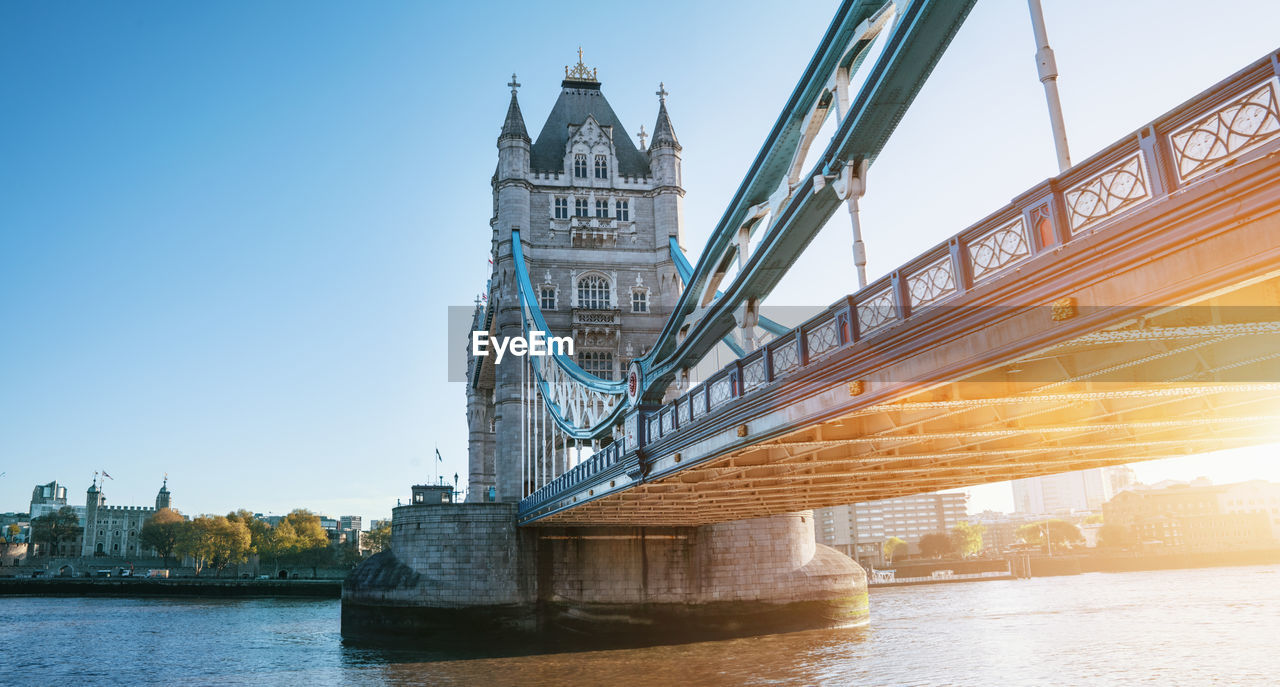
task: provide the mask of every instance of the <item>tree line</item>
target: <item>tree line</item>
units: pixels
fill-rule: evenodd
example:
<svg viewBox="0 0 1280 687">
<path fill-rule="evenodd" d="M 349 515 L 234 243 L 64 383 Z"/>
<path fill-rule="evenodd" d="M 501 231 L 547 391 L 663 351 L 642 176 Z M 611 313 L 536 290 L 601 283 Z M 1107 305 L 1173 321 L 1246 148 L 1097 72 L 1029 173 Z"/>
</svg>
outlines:
<svg viewBox="0 0 1280 687">
<path fill-rule="evenodd" d="M 185 518 L 176 510 L 165 508 L 157 511 L 146 520 L 139 534 L 141 545 L 156 551 L 168 567 L 172 558 L 192 560 L 196 575 L 210 569 L 218 576 L 228 567 L 245 563 L 256 554 L 260 562 L 270 561 L 275 571 L 283 566 L 310 568 L 315 577 L 319 567 L 356 565 L 362 553 L 357 545 L 332 545 L 319 516 L 305 509 L 295 509 L 273 526 L 244 509 L 221 515 Z M 72 541 L 83 533 L 74 507 L 67 506 L 31 520 L 32 541 L 45 546 L 45 553 L 52 556 L 59 544 Z M 365 536 L 365 547 L 376 552 L 389 548 L 390 524 L 384 521 Z"/>
</svg>

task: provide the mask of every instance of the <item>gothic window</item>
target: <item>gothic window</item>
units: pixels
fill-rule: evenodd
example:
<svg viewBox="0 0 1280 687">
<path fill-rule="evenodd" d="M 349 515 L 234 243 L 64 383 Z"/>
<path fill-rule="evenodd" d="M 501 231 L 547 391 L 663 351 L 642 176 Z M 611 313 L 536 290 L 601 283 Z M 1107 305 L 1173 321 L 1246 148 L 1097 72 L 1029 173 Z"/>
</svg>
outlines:
<svg viewBox="0 0 1280 687">
<path fill-rule="evenodd" d="M 556 289 L 551 286 L 542 286 L 540 289 L 540 308 L 545 311 L 549 311 L 556 310 Z"/>
<path fill-rule="evenodd" d="M 608 170 L 607 155 L 596 155 L 594 161 L 594 176 L 598 179 L 606 179 L 608 176 Z"/>
<path fill-rule="evenodd" d="M 629 221 L 629 200 L 624 199 L 616 201 L 615 214 L 616 219 L 622 221 Z"/>
<path fill-rule="evenodd" d="M 649 311 L 648 300 L 648 291 L 644 289 L 637 289 L 632 292 L 631 304 L 633 313 L 646 313 Z"/>
<path fill-rule="evenodd" d="M 608 201 L 604 200 L 597 200 L 595 203 L 595 214 L 596 218 L 607 219 L 608 217 Z"/>
<path fill-rule="evenodd" d="M 587 178 L 587 158 L 585 154 L 575 154 L 574 161 L 574 178 Z"/>
<path fill-rule="evenodd" d="M 569 215 L 568 204 L 568 199 L 565 197 L 556 197 L 554 200 L 554 217 L 557 219 L 568 219 Z"/>
<path fill-rule="evenodd" d="M 575 199 L 575 217 L 588 217 L 588 201 L 583 198 Z"/>
<path fill-rule="evenodd" d="M 598 275 L 588 275 L 578 281 L 578 307 L 584 309 L 606 309 L 610 308 L 609 285 L 607 279 Z"/>
<path fill-rule="evenodd" d="M 583 351 L 578 354 L 578 363 L 585 371 L 602 379 L 613 380 L 613 354 L 609 352 L 591 351 Z"/>
</svg>

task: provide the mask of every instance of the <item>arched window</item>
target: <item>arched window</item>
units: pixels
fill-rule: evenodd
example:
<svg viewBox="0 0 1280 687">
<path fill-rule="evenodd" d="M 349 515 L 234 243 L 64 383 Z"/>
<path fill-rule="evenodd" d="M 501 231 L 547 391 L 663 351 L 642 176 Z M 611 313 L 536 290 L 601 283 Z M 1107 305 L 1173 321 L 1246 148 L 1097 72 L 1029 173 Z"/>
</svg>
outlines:
<svg viewBox="0 0 1280 687">
<path fill-rule="evenodd" d="M 587 178 L 587 155 L 579 153 L 574 155 L 574 178 Z"/>
<path fill-rule="evenodd" d="M 596 275 L 587 275 L 578 281 L 578 307 L 584 309 L 608 309 L 610 305 L 608 280 L 602 276 Z"/>
</svg>

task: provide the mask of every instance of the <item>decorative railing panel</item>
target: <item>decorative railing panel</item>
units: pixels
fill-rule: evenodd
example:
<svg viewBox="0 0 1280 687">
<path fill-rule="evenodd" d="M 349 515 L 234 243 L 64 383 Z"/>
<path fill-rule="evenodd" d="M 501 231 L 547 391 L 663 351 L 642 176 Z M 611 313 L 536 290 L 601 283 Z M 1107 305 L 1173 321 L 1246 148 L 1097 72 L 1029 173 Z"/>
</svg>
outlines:
<svg viewBox="0 0 1280 687">
<path fill-rule="evenodd" d="M 1134 153 L 1108 169 L 1091 177 L 1067 190 L 1064 197 L 1072 233 L 1076 233 L 1113 217 L 1151 197 L 1147 181 L 1144 155 L 1140 150 Z"/>
<path fill-rule="evenodd" d="M 1177 172 L 1181 181 L 1187 181 L 1216 167 L 1234 155 L 1254 147 L 1280 134 L 1280 108 L 1277 96 L 1280 91 L 1280 81 L 1272 78 L 1203 118 L 1170 134 L 1170 142 L 1173 150 Z"/>
<path fill-rule="evenodd" d="M 709 391 L 709 401 L 712 408 L 718 407 L 731 399 L 732 395 L 732 379 L 727 375 L 722 375 L 721 377 L 712 381 Z"/>
<path fill-rule="evenodd" d="M 857 306 L 857 319 L 860 332 L 865 334 L 895 319 L 895 305 L 891 289 L 886 287 L 883 291 L 870 295 L 864 299 L 861 299 Z"/>
<path fill-rule="evenodd" d="M 840 346 L 840 339 L 836 321 L 833 317 L 822 324 L 806 332 L 806 345 L 811 359 L 827 354 Z"/>
<path fill-rule="evenodd" d="M 744 393 L 748 393 L 764 385 L 766 381 L 765 368 L 765 360 L 762 356 L 749 361 L 742 366 L 742 386 Z"/>
<path fill-rule="evenodd" d="M 977 281 L 989 276 L 1027 257 L 1030 253 L 1029 244 L 1023 219 L 1019 217 L 1013 221 L 993 229 L 971 241 L 968 248 L 973 279 Z"/>
<path fill-rule="evenodd" d="M 620 323 L 620 310 L 613 309 L 609 310 L 600 310 L 576 309 L 573 310 L 573 325 L 596 326 L 618 326 Z"/>
<path fill-rule="evenodd" d="M 907 288 L 910 299 L 910 303 L 913 308 L 924 306 L 942 299 L 951 294 L 956 292 L 956 282 L 951 260 L 949 255 L 944 255 L 923 268 L 907 277 Z"/>
<path fill-rule="evenodd" d="M 793 336 L 791 339 L 771 350 L 773 365 L 775 374 L 782 375 L 787 373 L 799 367 L 799 354 L 797 342 Z"/>
</svg>

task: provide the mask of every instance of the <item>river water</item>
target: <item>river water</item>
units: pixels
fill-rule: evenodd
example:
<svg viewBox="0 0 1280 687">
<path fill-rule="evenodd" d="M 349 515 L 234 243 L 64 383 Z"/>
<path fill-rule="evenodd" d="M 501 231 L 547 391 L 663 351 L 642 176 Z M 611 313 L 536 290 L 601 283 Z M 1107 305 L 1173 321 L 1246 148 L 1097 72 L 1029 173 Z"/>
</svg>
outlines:
<svg viewBox="0 0 1280 687">
<path fill-rule="evenodd" d="M 0 597 L 0 684 L 260 685 L 634 685 L 1153 685 L 1280 684 L 1280 566 L 1245 567 L 1127 573 L 1101 573 L 1017 581 L 990 581 L 872 590 L 870 626 L 651 648 L 471 658 L 419 649 L 390 649 L 344 644 L 339 633 L 339 602 L 306 600 L 223 600 Z"/>
</svg>

